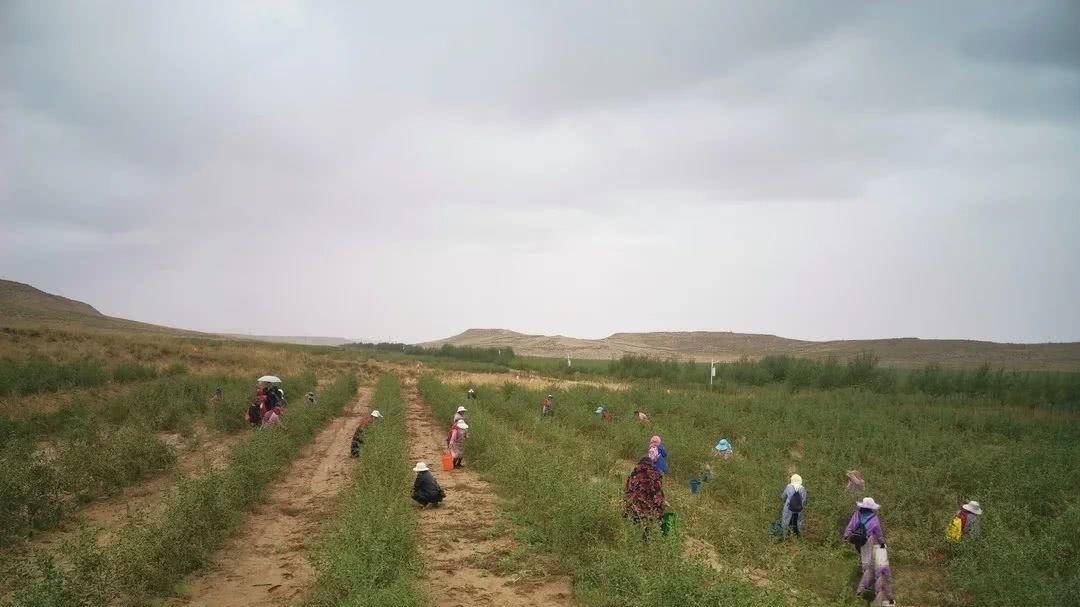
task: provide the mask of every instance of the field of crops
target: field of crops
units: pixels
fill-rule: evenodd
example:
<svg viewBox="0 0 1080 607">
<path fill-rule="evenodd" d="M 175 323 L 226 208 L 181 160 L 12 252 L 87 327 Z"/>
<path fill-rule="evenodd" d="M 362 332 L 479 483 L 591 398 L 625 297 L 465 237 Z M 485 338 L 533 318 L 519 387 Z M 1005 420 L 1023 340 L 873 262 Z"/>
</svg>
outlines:
<svg viewBox="0 0 1080 607">
<path fill-rule="evenodd" d="M 857 467 L 867 476 L 867 493 L 880 501 L 901 604 L 945 606 L 1055 604 L 1080 596 L 1075 563 L 1080 556 L 1080 508 L 1073 493 L 1080 484 L 1080 420 L 1070 402 L 1074 378 L 1067 374 L 909 373 L 889 390 L 876 382 L 892 373 L 861 362 L 827 365 L 778 360 L 738 363 L 725 368 L 713 390 L 705 390 L 696 367 L 648 360 L 596 361 L 566 372 L 550 368 L 551 389 L 537 373 L 498 373 L 506 362 L 353 348 L 325 348 L 156 336 L 18 329 L 0 333 L 0 606 L 180 604 L 209 597 L 225 605 L 370 605 L 495 604 L 508 595 L 547 606 L 696 605 L 855 605 L 856 557 L 839 533 L 854 504 L 845 490 L 844 470 Z M 626 476 L 653 434 L 663 435 L 671 465 L 664 490 L 678 521 L 674 533 L 647 537 L 621 515 Z M 253 430 L 242 420 L 257 376 L 281 374 L 291 402 L 283 427 Z M 469 373 L 484 373 L 468 412 L 467 471 L 443 472 L 437 462 L 446 423 L 462 403 Z M 779 542 L 767 534 L 779 507 L 778 495 L 792 472 L 802 474 L 809 492 L 803 538 Z M 423 452 L 450 493 L 441 511 L 419 510 L 409 499 L 416 454 Z M 979 541 L 956 546 L 944 542 L 944 526 L 961 501 L 977 498 L 986 508 Z M 238 550 L 236 543 L 283 516 L 302 538 Z M 348 460 L 348 439 L 357 420 L 377 408 L 384 417 L 368 430 L 359 458 Z M 242 561 L 266 550 L 301 571 L 268 569 L 247 580 Z M 734 441 L 736 456 L 726 462 L 713 458 L 712 447 L 721 436 Z M 712 473 L 700 495 L 691 495 L 687 484 L 710 465 Z M 538 406 L 545 392 L 555 393 L 555 416 L 541 419 Z M 288 501 L 316 490 L 329 492 L 292 509 Z M 294 574 L 288 597 L 272 592 Z M 309 389 L 319 393 L 317 405 L 299 402 Z M 432 593 L 453 591 L 464 571 L 470 572 L 458 595 Z M 614 416 L 608 423 L 592 412 L 600 404 Z M 647 425 L 631 417 L 636 408 L 649 412 Z"/>
<path fill-rule="evenodd" d="M 558 555 L 576 578 L 575 592 L 584 604 L 782 604 L 783 588 L 798 593 L 800 603 L 851 604 L 859 562 L 839 535 L 854 505 L 845 491 L 844 470 L 859 467 L 868 479 L 866 493 L 879 500 L 902 605 L 1051 605 L 1080 597 L 1080 580 L 1076 570 L 1080 509 L 1074 493 L 1080 482 L 1080 420 L 1075 415 L 1008 408 L 977 399 L 879 395 L 857 389 L 792 393 L 782 387 L 741 389 L 719 394 L 672 390 L 611 391 L 585 387 L 555 392 L 555 416 L 539 418 L 541 393 L 508 384 L 501 389 L 481 387 L 479 402 L 472 406 L 468 459 L 512 498 L 525 527 L 520 531 L 534 549 Z M 665 491 L 682 524 L 677 539 L 643 545 L 619 517 L 622 482 L 653 434 L 661 434 L 671 456 Z M 809 492 L 804 538 L 778 543 L 767 535 L 768 524 L 777 518 L 778 496 L 792 471 L 802 474 Z M 976 498 L 986 506 L 981 540 L 957 547 L 944 542 L 944 527 L 961 502 Z M 460 403 L 463 386 L 448 387 L 429 377 L 422 383 L 426 399 L 445 417 Z M 737 456 L 723 463 L 711 457 L 712 447 L 721 436 L 734 440 Z M 690 496 L 686 483 L 710 463 L 714 476 L 699 496 Z M 705 543 L 713 568 L 685 556 Z M 600 402 L 614 414 L 614 423 L 604 423 L 592 412 Z M 644 426 L 630 417 L 640 407 L 653 418 Z"/>
</svg>

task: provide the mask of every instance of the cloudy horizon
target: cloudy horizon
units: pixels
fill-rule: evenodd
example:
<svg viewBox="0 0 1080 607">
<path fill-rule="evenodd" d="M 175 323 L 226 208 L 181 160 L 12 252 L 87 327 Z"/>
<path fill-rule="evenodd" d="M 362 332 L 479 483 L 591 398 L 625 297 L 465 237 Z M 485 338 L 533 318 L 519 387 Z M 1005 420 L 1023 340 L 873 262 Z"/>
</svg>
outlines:
<svg viewBox="0 0 1080 607">
<path fill-rule="evenodd" d="M 707 330 L 766 333 L 801 339 L 957 338 L 1015 342 L 1080 342 L 1080 6 L 1074 2 L 764 3 L 469 2 L 359 6 L 346 2 L 14 2 L 0 8 L 0 276 L 88 303 L 109 315 L 202 331 L 426 341 L 482 326 L 596 339 L 622 331 Z"/>
</svg>

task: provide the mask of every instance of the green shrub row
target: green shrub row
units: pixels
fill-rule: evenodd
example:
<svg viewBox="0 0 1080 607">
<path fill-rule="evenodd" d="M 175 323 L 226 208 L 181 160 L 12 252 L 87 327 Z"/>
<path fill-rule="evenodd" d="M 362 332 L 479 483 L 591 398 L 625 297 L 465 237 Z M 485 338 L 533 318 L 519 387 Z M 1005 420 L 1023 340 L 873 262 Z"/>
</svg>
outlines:
<svg viewBox="0 0 1080 607">
<path fill-rule="evenodd" d="M 136 363 L 123 363 L 109 369 L 102 360 L 91 358 L 85 358 L 70 362 L 59 362 L 41 358 L 22 360 L 6 358 L 0 360 L 0 397 L 13 396 L 25 396 L 34 394 L 54 392 L 75 388 L 96 387 L 111 381 L 122 383 L 143 381 L 157 377 L 161 374 L 157 368 Z M 170 371 L 174 373 L 179 369 L 174 369 Z"/>
<path fill-rule="evenodd" d="M 886 506 L 882 510 L 902 600 L 916 604 L 971 605 L 1057 604 L 1078 596 L 1080 580 L 1073 565 L 1080 550 L 1075 524 L 1080 513 L 1070 489 L 1080 484 L 1080 421 L 1021 409 L 987 408 L 985 402 L 835 391 L 793 395 L 781 388 L 762 388 L 731 395 L 692 391 L 636 390 L 618 392 L 586 387 L 556 393 L 555 417 L 539 421 L 537 414 L 542 393 L 508 384 L 500 390 L 481 387 L 478 408 L 540 441 L 547 450 L 576 453 L 586 475 L 602 476 L 614 460 L 632 461 L 641 456 L 650 434 L 661 434 L 669 450 L 671 495 L 686 495 L 686 483 L 710 462 L 715 474 L 701 495 L 680 504 L 687 531 L 715 546 L 725 564 L 766 569 L 771 577 L 841 604 L 847 600 L 858 561 L 838 536 L 852 509 L 853 497 L 844 491 L 844 469 L 860 468 L 867 477 L 867 492 Z M 776 545 L 764 531 L 777 515 L 777 497 L 793 467 L 803 476 L 810 491 L 803 542 Z M 944 543 L 943 529 L 960 502 L 978 498 L 985 506 L 982 540 L 956 547 Z M 712 458 L 712 446 L 721 436 L 734 440 L 736 459 L 723 463 Z M 604 423 L 592 412 L 600 402 L 614 415 L 614 423 Z M 653 418 L 647 426 L 632 420 L 632 410 L 644 407 Z"/>
<path fill-rule="evenodd" d="M 347 605 L 369 607 L 408 607 L 426 604 L 418 587 L 420 564 L 416 549 L 416 532 L 417 520 L 414 506 L 409 499 L 413 477 L 408 460 L 408 441 L 398 379 L 388 375 L 381 378 L 370 406 L 385 416 L 368 429 L 359 458 L 353 468 L 353 483 L 334 528 L 321 540 L 315 563 L 318 576 L 312 594 L 306 602 L 311 607 Z"/>
<path fill-rule="evenodd" d="M 50 557 L 40 560 L 26 573 L 24 582 L 5 604 L 19 607 L 32 606 L 75 605 L 94 607 L 106 605 L 141 605 L 169 592 L 183 576 L 199 568 L 238 525 L 268 484 L 283 472 L 305 443 L 355 396 L 357 381 L 353 375 L 340 377 L 322 393 L 317 405 L 302 404 L 292 407 L 282 425 L 258 429 L 246 440 L 234 447 L 225 468 L 208 472 L 201 477 L 182 480 L 161 514 L 152 519 L 138 516 L 118 532 L 116 542 L 101 548 L 91 542 L 69 547 L 70 567 L 60 568 Z"/>
<path fill-rule="evenodd" d="M 696 559 L 684 555 L 684 536 L 678 532 L 664 537 L 655 532 L 645 542 L 640 529 L 622 518 L 623 473 L 611 474 L 613 458 L 583 441 L 572 449 L 559 447 L 558 431 L 549 429 L 548 419 L 538 419 L 539 408 L 511 402 L 487 387 L 481 389 L 481 401 L 470 408 L 470 438 L 466 444 L 466 458 L 470 466 L 479 470 L 504 493 L 511 496 L 515 515 L 524 525 L 519 540 L 558 557 L 574 577 L 576 599 L 585 606 L 613 607 L 631 604 L 675 606 L 680 605 L 717 605 L 776 606 L 789 604 L 786 594 L 754 587 L 749 581 L 723 574 Z M 421 379 L 421 393 L 439 417 L 449 417 L 461 400 L 460 390 L 447 387 L 429 376 Z M 820 604 L 802 597 L 800 604 Z M 504 410 L 496 413 L 496 404 Z"/>
<path fill-rule="evenodd" d="M 757 360 L 746 358 L 734 362 L 718 363 L 714 386 L 721 387 L 728 384 L 744 386 L 784 385 L 793 391 L 855 387 L 881 394 L 907 394 L 981 396 L 1005 403 L 1029 405 L 1049 405 L 1080 410 L 1080 373 L 1040 371 L 1008 371 L 984 365 L 975 369 L 949 369 L 933 363 L 912 371 L 881 367 L 875 354 L 864 352 L 843 363 L 836 357 L 815 360 L 785 355 L 770 355 Z M 671 386 L 707 386 L 709 382 L 709 365 L 705 363 L 661 359 L 637 355 L 625 355 L 619 359 L 608 361 L 575 361 L 569 367 L 561 359 L 518 358 L 513 361 L 513 367 L 566 378 L 608 377 L 623 380 L 645 380 Z"/>
</svg>

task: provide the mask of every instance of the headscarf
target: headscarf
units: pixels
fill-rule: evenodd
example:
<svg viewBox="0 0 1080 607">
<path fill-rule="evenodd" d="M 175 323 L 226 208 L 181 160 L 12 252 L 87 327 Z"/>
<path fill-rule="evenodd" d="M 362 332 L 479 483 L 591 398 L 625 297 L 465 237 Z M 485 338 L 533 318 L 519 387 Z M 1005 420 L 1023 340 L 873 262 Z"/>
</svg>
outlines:
<svg viewBox="0 0 1080 607">
<path fill-rule="evenodd" d="M 650 461 L 654 463 L 659 460 L 659 451 L 656 446 L 651 446 L 648 451 L 647 457 Z"/>
<path fill-rule="evenodd" d="M 790 484 L 797 489 L 802 487 L 803 481 L 801 476 L 797 474 L 793 474 L 790 479 Z"/>
<path fill-rule="evenodd" d="M 654 447 L 659 446 L 662 442 L 661 437 L 657 435 L 653 435 L 655 436 L 652 436 L 649 443 L 650 447 Z"/>
</svg>

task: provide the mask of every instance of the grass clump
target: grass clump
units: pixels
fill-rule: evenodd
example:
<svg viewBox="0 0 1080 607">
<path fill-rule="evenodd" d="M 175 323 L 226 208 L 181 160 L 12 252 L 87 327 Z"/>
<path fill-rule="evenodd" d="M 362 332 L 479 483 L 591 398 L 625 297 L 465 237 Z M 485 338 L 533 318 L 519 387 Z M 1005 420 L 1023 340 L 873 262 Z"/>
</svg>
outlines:
<svg viewBox="0 0 1080 607">
<path fill-rule="evenodd" d="M 414 507 L 409 500 L 412 478 L 409 468 L 406 429 L 398 379 L 392 376 L 382 376 L 370 406 L 384 414 L 384 419 L 369 428 L 359 459 L 353 469 L 353 482 L 337 524 L 322 540 L 316 559 L 317 579 L 313 593 L 306 603 L 310 607 L 346 605 L 372 607 L 402 607 L 426 604 L 418 588 L 419 561 L 416 549 L 416 516 Z"/>
<path fill-rule="evenodd" d="M 755 607 L 788 605 L 788 597 L 784 593 L 756 588 L 747 580 L 721 573 L 684 554 L 684 536 L 678 531 L 666 537 L 654 531 L 645 542 L 640 529 L 622 517 L 623 472 L 614 470 L 615 456 L 606 446 L 595 446 L 584 440 L 571 443 L 558 437 L 565 430 L 538 418 L 538 407 L 530 406 L 539 393 L 514 390 L 509 399 L 488 388 L 481 388 L 481 401 L 470 409 L 470 439 L 466 445 L 468 461 L 512 500 L 510 507 L 523 528 L 523 539 L 536 550 L 556 556 L 574 578 L 576 599 L 583 605 L 607 607 L 630 604 L 675 606 L 733 604 Z M 439 417 L 448 417 L 460 401 L 460 391 L 449 388 L 429 376 L 421 379 L 421 392 Z M 801 597 L 800 605 L 821 605 L 810 597 Z M 563 415 L 558 406 L 554 416 Z"/>
<path fill-rule="evenodd" d="M 286 468 L 302 446 L 355 395 L 357 384 L 356 376 L 344 375 L 322 393 L 317 405 L 293 407 L 282 426 L 259 429 L 233 449 L 226 466 L 197 478 L 182 480 L 160 515 L 155 519 L 138 518 L 118 531 L 116 542 L 106 547 L 87 546 L 83 554 L 76 553 L 71 567 L 60 570 L 47 561 L 39 561 L 27 574 L 23 584 L 12 596 L 8 605 L 22 607 L 52 603 L 41 603 L 42 597 L 79 597 L 77 604 L 92 607 L 117 604 L 141 605 L 167 593 L 180 578 L 202 566 L 235 528 L 269 483 Z"/>
</svg>

